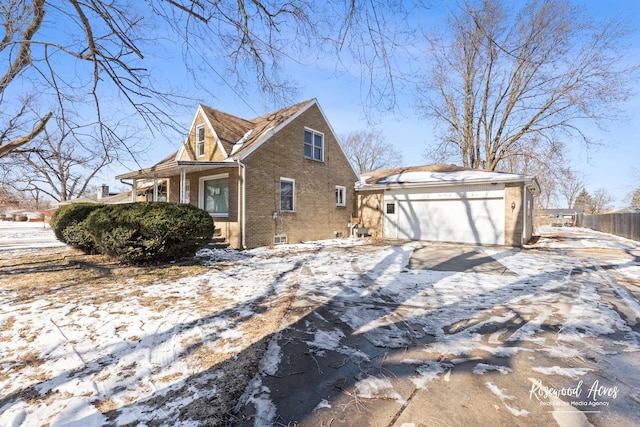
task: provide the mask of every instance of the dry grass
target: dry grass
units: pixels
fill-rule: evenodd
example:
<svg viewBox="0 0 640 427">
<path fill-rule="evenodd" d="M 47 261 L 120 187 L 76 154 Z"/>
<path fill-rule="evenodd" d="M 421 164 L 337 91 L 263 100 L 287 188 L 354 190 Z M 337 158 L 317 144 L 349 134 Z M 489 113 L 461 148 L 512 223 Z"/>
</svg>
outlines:
<svg viewBox="0 0 640 427">
<path fill-rule="evenodd" d="M 43 299 L 51 303 L 47 308 L 56 308 L 69 305 L 72 311 L 84 306 L 109 305 L 109 315 L 116 316 L 120 309 L 115 303 L 134 299 L 153 313 L 149 318 L 161 318 L 164 310 L 182 306 L 205 318 L 233 306 L 237 301 L 207 292 L 207 287 L 186 299 L 170 286 L 158 297 L 146 291 L 150 285 L 171 284 L 182 278 L 204 274 L 214 269 L 224 270 L 232 266 L 224 264 L 206 265 L 190 262 L 150 266 L 128 266 L 102 255 L 87 255 L 72 249 L 64 247 L 18 251 L 0 260 L 0 286 L 4 299 L 10 301 L 17 311 L 0 324 L 0 341 L 12 339 L 10 332 L 19 334 L 26 346 L 15 349 L 15 354 L 19 355 L 19 363 L 12 368 L 0 372 L 0 380 L 19 374 L 27 367 L 32 368 L 31 379 L 35 382 L 46 382 L 48 373 L 41 371 L 45 362 L 29 349 L 29 345 L 37 336 L 37 332 L 25 325 L 16 332 L 21 310 L 29 310 L 31 303 Z M 209 390 L 221 390 L 214 402 L 207 399 L 197 399 L 180 409 L 179 419 L 196 420 L 213 425 L 224 424 L 230 417 L 237 400 L 256 371 L 270 338 L 279 328 L 296 290 L 292 290 L 287 294 L 273 295 L 259 302 L 254 316 L 235 319 L 242 331 L 242 339 L 211 337 L 203 341 L 193 336 L 182 342 L 186 350 L 179 356 L 197 373 L 180 380 L 185 374 L 156 372 L 156 380 L 166 384 L 177 382 L 184 384 L 166 395 L 156 395 L 144 403 L 153 407 L 161 407 L 167 402 L 181 398 L 183 393 L 193 393 L 193 387 L 204 387 Z M 135 397 L 127 396 L 120 401 L 105 397 L 92 403 L 111 421 L 117 416 L 121 405 L 135 402 Z M 140 337 L 130 334 L 128 323 L 114 324 L 114 331 L 128 341 L 139 341 Z M 134 375 L 135 365 L 121 367 L 120 376 Z M 44 398 L 36 392 L 29 396 L 30 388 L 22 392 L 26 401 Z M 95 381 L 102 382 L 109 379 L 110 373 L 97 373 Z M 226 344 L 233 352 L 220 351 Z M 94 312 L 88 316 L 100 317 L 100 313 Z M 208 373 L 220 373 L 220 375 L 204 376 Z M 242 356 L 234 358 L 234 352 Z"/>
<path fill-rule="evenodd" d="M 64 247 L 39 250 L 20 251 L 19 255 L 0 260 L 0 287 L 6 292 L 12 294 L 12 299 L 17 304 L 30 302 L 36 299 L 45 297 L 55 300 L 57 304 L 64 304 L 71 301 L 77 304 L 93 304 L 97 305 L 108 302 L 118 302 L 125 298 L 137 297 L 143 294 L 143 288 L 148 284 L 159 281 L 170 281 L 178 278 L 206 272 L 206 267 L 192 263 L 179 263 L 164 265 L 142 266 L 128 266 L 103 255 L 86 255 L 79 251 Z M 161 308 L 168 306 L 175 301 L 175 296 L 157 303 Z"/>
<path fill-rule="evenodd" d="M 114 400 L 110 399 L 107 399 L 103 400 L 94 402 L 94 406 L 102 413 L 107 413 L 107 412 L 116 410 L 118 406 Z"/>
</svg>

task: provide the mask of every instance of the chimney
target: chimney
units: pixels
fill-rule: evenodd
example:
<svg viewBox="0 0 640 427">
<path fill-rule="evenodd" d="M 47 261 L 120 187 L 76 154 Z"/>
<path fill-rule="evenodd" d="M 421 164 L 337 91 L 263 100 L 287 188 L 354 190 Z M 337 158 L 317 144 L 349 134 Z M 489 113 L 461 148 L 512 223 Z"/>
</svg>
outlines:
<svg viewBox="0 0 640 427">
<path fill-rule="evenodd" d="M 103 184 L 98 188 L 97 195 L 97 199 L 99 200 L 101 199 L 109 196 L 109 186 L 105 184 Z"/>
</svg>

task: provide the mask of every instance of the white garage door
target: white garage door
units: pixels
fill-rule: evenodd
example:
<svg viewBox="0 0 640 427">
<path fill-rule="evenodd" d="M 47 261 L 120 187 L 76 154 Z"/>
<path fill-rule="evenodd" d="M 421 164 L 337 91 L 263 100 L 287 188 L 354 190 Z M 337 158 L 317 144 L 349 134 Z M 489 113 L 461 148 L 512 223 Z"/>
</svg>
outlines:
<svg viewBox="0 0 640 427">
<path fill-rule="evenodd" d="M 420 199 L 414 195 L 407 200 L 396 196 L 393 201 L 385 198 L 386 208 L 385 236 L 403 239 L 457 242 L 484 244 L 504 244 L 504 201 L 503 192 L 483 195 L 490 197 L 475 198 L 461 197 L 459 192 L 452 198 L 444 199 L 440 198 Z"/>
</svg>

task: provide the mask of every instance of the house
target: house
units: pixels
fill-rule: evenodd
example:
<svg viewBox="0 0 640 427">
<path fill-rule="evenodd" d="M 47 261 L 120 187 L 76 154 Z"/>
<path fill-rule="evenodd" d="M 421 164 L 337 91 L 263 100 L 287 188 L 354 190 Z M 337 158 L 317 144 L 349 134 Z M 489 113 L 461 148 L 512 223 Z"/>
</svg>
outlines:
<svg viewBox="0 0 640 427">
<path fill-rule="evenodd" d="M 370 235 L 383 238 L 456 242 L 489 245 L 521 246 L 529 241 L 533 234 L 533 198 L 540 193 L 539 185 L 535 177 L 530 176 L 470 169 L 452 165 L 437 164 L 375 171 L 362 176 L 356 186 L 357 200 L 357 218 Z"/>
<path fill-rule="evenodd" d="M 288 242 L 296 242 L 332 238 L 346 235 L 354 206 L 354 186 L 357 176 L 317 100 L 312 99 L 248 120 L 202 105 L 198 107 L 187 135 L 177 152 L 152 167 L 120 175 L 116 179 L 128 180 L 136 191 L 131 201 L 137 201 L 141 182 L 153 182 L 152 199 L 193 204 L 209 212 L 214 221 L 216 234 L 225 238 L 233 248 L 250 248 Z"/>
<path fill-rule="evenodd" d="M 58 203 L 61 206 L 78 203 L 122 204 L 131 202 L 132 199 L 131 192 L 120 193 L 110 192 L 108 185 L 102 184 L 97 190 L 95 194 L 80 197 L 73 199 L 62 201 Z M 139 195 L 137 200 L 141 200 Z"/>
</svg>

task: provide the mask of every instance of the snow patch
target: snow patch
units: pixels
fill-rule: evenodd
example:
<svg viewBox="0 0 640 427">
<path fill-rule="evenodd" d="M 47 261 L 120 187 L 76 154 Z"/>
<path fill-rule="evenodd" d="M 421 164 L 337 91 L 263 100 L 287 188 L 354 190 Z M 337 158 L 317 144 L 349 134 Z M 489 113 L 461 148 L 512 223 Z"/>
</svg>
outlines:
<svg viewBox="0 0 640 427">
<path fill-rule="evenodd" d="M 593 369 L 587 368 L 565 368 L 558 366 L 553 366 L 551 367 L 532 367 L 532 371 L 540 373 L 544 375 L 554 375 L 565 376 L 574 379 L 580 378 L 589 372 L 593 371 Z"/>
<path fill-rule="evenodd" d="M 369 376 L 367 378 L 357 381 L 355 385 L 356 395 L 361 398 L 376 399 L 387 399 L 396 400 L 398 403 L 405 404 L 406 402 L 398 392 L 394 388 L 390 380 L 385 378 L 380 378 Z"/>
<path fill-rule="evenodd" d="M 473 374 L 482 375 L 490 371 L 496 371 L 502 374 L 508 374 L 514 371 L 510 368 L 505 366 L 488 364 L 482 363 L 478 363 L 472 370 Z"/>
</svg>

